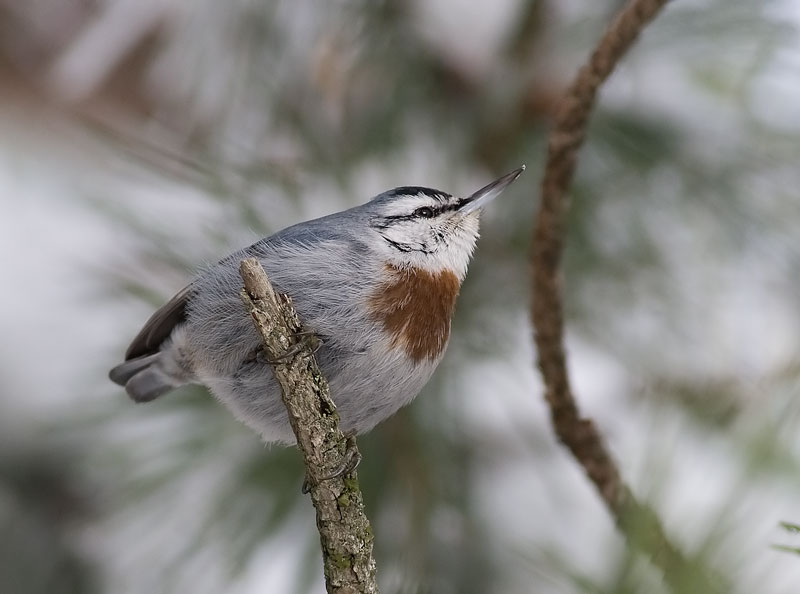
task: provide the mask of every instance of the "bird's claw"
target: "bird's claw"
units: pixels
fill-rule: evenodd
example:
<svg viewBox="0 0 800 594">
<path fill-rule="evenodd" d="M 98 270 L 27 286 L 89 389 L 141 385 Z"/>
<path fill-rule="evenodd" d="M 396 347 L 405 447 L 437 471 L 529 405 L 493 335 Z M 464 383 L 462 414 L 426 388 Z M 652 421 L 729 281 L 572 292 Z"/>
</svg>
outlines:
<svg viewBox="0 0 800 594">
<path fill-rule="evenodd" d="M 313 355 L 318 351 L 323 344 L 323 340 L 312 330 L 302 330 L 294 333 L 298 340 L 283 353 L 271 359 L 263 349 L 258 350 L 256 357 L 259 362 L 266 363 L 273 365 L 286 363 L 307 347 Z"/>
<path fill-rule="evenodd" d="M 345 434 L 345 451 L 340 464 L 331 472 L 318 478 L 315 482 L 307 473 L 301 489 L 303 494 L 309 493 L 312 487 L 324 481 L 343 477 L 353 472 L 359 465 L 362 460 L 362 456 L 359 451 L 353 433 Z"/>
</svg>

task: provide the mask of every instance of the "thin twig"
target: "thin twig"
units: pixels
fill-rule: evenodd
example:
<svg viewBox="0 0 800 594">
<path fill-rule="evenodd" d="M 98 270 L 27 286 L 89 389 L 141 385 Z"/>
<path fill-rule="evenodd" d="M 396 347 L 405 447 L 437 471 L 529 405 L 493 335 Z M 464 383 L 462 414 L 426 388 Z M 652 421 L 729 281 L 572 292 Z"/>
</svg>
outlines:
<svg viewBox="0 0 800 594">
<path fill-rule="evenodd" d="M 316 511 L 318 531 L 320 535 L 327 592 L 331 594 L 377 594 L 376 567 L 372 552 L 373 546 L 372 529 L 364 511 L 363 499 L 355 470 L 342 477 L 321 480 L 343 464 L 346 446 L 345 439 L 338 426 L 338 414 L 331 398 L 328 385 L 318 366 L 311 346 L 297 340 L 297 334 L 302 328 L 289 296 L 276 294 L 258 260 L 249 257 L 241 262 L 240 271 L 245 288 L 241 293 L 241 297 L 261 336 L 267 357 L 272 363 L 275 376 L 281 386 L 283 400 L 289 414 L 289 419 L 305 462 L 311 498 Z"/>
<path fill-rule="evenodd" d="M 584 139 L 587 124 L 598 90 L 641 31 L 669 0 L 632 0 L 622 10 L 597 45 L 589 60 L 579 71 L 560 103 L 549 139 L 547 161 L 541 187 L 541 200 L 532 239 L 533 285 L 532 313 L 539 366 L 545 386 L 545 396 L 550 409 L 553 427 L 560 441 L 569 449 L 596 487 L 620 529 L 633 547 L 646 553 L 661 570 L 671 589 L 677 592 L 723 592 L 720 579 L 707 574 L 698 562 L 688 558 L 669 540 L 658 517 L 652 509 L 638 501 L 623 480 L 617 465 L 592 421 L 582 417 L 570 386 L 563 343 L 563 312 L 559 272 L 562 251 L 567 192 L 574 174 L 578 151 Z"/>
</svg>

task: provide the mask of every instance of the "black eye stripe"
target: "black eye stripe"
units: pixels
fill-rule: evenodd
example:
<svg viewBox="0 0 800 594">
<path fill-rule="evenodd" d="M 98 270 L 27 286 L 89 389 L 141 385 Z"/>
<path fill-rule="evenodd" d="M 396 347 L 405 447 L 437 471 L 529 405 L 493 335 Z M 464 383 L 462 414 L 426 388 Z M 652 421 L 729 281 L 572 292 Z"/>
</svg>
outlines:
<svg viewBox="0 0 800 594">
<path fill-rule="evenodd" d="M 426 206 L 417 208 L 414 212 L 410 214 L 396 215 L 389 215 L 382 217 L 383 221 L 393 221 L 414 220 L 420 218 L 431 218 L 438 215 L 442 210 Z M 421 215 L 417 212 L 423 209 L 427 209 L 433 212 L 432 213 L 431 217 L 425 217 Z"/>
<path fill-rule="evenodd" d="M 395 222 L 416 220 L 422 218 L 434 218 L 443 213 L 458 210 L 463 204 L 463 200 L 457 200 L 457 201 L 435 206 L 428 205 L 417 207 L 413 212 L 408 214 L 388 215 L 383 216 L 372 222 L 372 226 L 378 229 L 385 229 Z M 429 216 L 419 212 L 423 210 L 430 210 L 432 214 Z"/>
</svg>

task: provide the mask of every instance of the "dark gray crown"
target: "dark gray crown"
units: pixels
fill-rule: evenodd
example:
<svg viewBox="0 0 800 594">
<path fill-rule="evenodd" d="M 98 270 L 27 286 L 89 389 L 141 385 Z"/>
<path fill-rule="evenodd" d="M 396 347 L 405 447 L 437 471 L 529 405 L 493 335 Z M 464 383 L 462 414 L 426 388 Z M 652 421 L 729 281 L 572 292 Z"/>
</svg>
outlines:
<svg viewBox="0 0 800 594">
<path fill-rule="evenodd" d="M 401 186 L 385 192 L 378 197 L 379 198 L 390 199 L 401 196 L 411 196 L 422 195 L 445 203 L 453 197 L 449 194 L 442 191 L 430 188 L 417 186 Z"/>
</svg>

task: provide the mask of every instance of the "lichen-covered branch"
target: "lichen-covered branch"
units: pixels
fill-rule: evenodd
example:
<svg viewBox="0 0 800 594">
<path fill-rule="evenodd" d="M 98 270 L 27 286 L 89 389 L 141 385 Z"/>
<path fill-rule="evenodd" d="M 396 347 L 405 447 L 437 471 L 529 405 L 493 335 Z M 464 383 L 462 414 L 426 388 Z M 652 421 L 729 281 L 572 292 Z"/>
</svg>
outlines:
<svg viewBox="0 0 800 594">
<path fill-rule="evenodd" d="M 291 425 L 304 459 L 312 502 L 315 508 L 321 543 L 327 592 L 331 594 L 377 594 L 376 569 L 373 553 L 373 535 L 369 521 L 365 514 L 362 496 L 355 471 L 341 477 L 321 480 L 341 467 L 345 454 L 345 439 L 338 426 L 338 414 L 330 395 L 328 385 L 318 366 L 311 346 L 298 339 L 301 323 L 289 297 L 275 293 L 260 263 L 253 257 L 241 262 L 240 271 L 244 285 L 241 297 L 262 338 L 265 352 L 282 390 L 283 400 L 287 408 Z"/>
<path fill-rule="evenodd" d="M 597 45 L 589 60 L 580 70 L 559 104 L 554 127 L 549 136 L 547 161 L 541 187 L 541 200 L 534 228 L 532 243 L 533 283 L 532 315 L 539 367 L 545 386 L 545 396 L 550 409 L 553 427 L 559 439 L 579 462 L 607 505 L 617 524 L 632 546 L 646 553 L 663 572 L 667 583 L 675 592 L 724 592 L 719 581 L 705 573 L 702 568 L 671 543 L 659 519 L 652 509 L 638 501 L 623 480 L 617 465 L 592 420 L 582 417 L 571 389 L 563 343 L 563 313 L 560 274 L 567 192 L 573 177 L 579 149 L 584 139 L 587 124 L 598 90 L 643 28 L 655 17 L 668 0 L 631 0 L 622 10 Z"/>
</svg>

